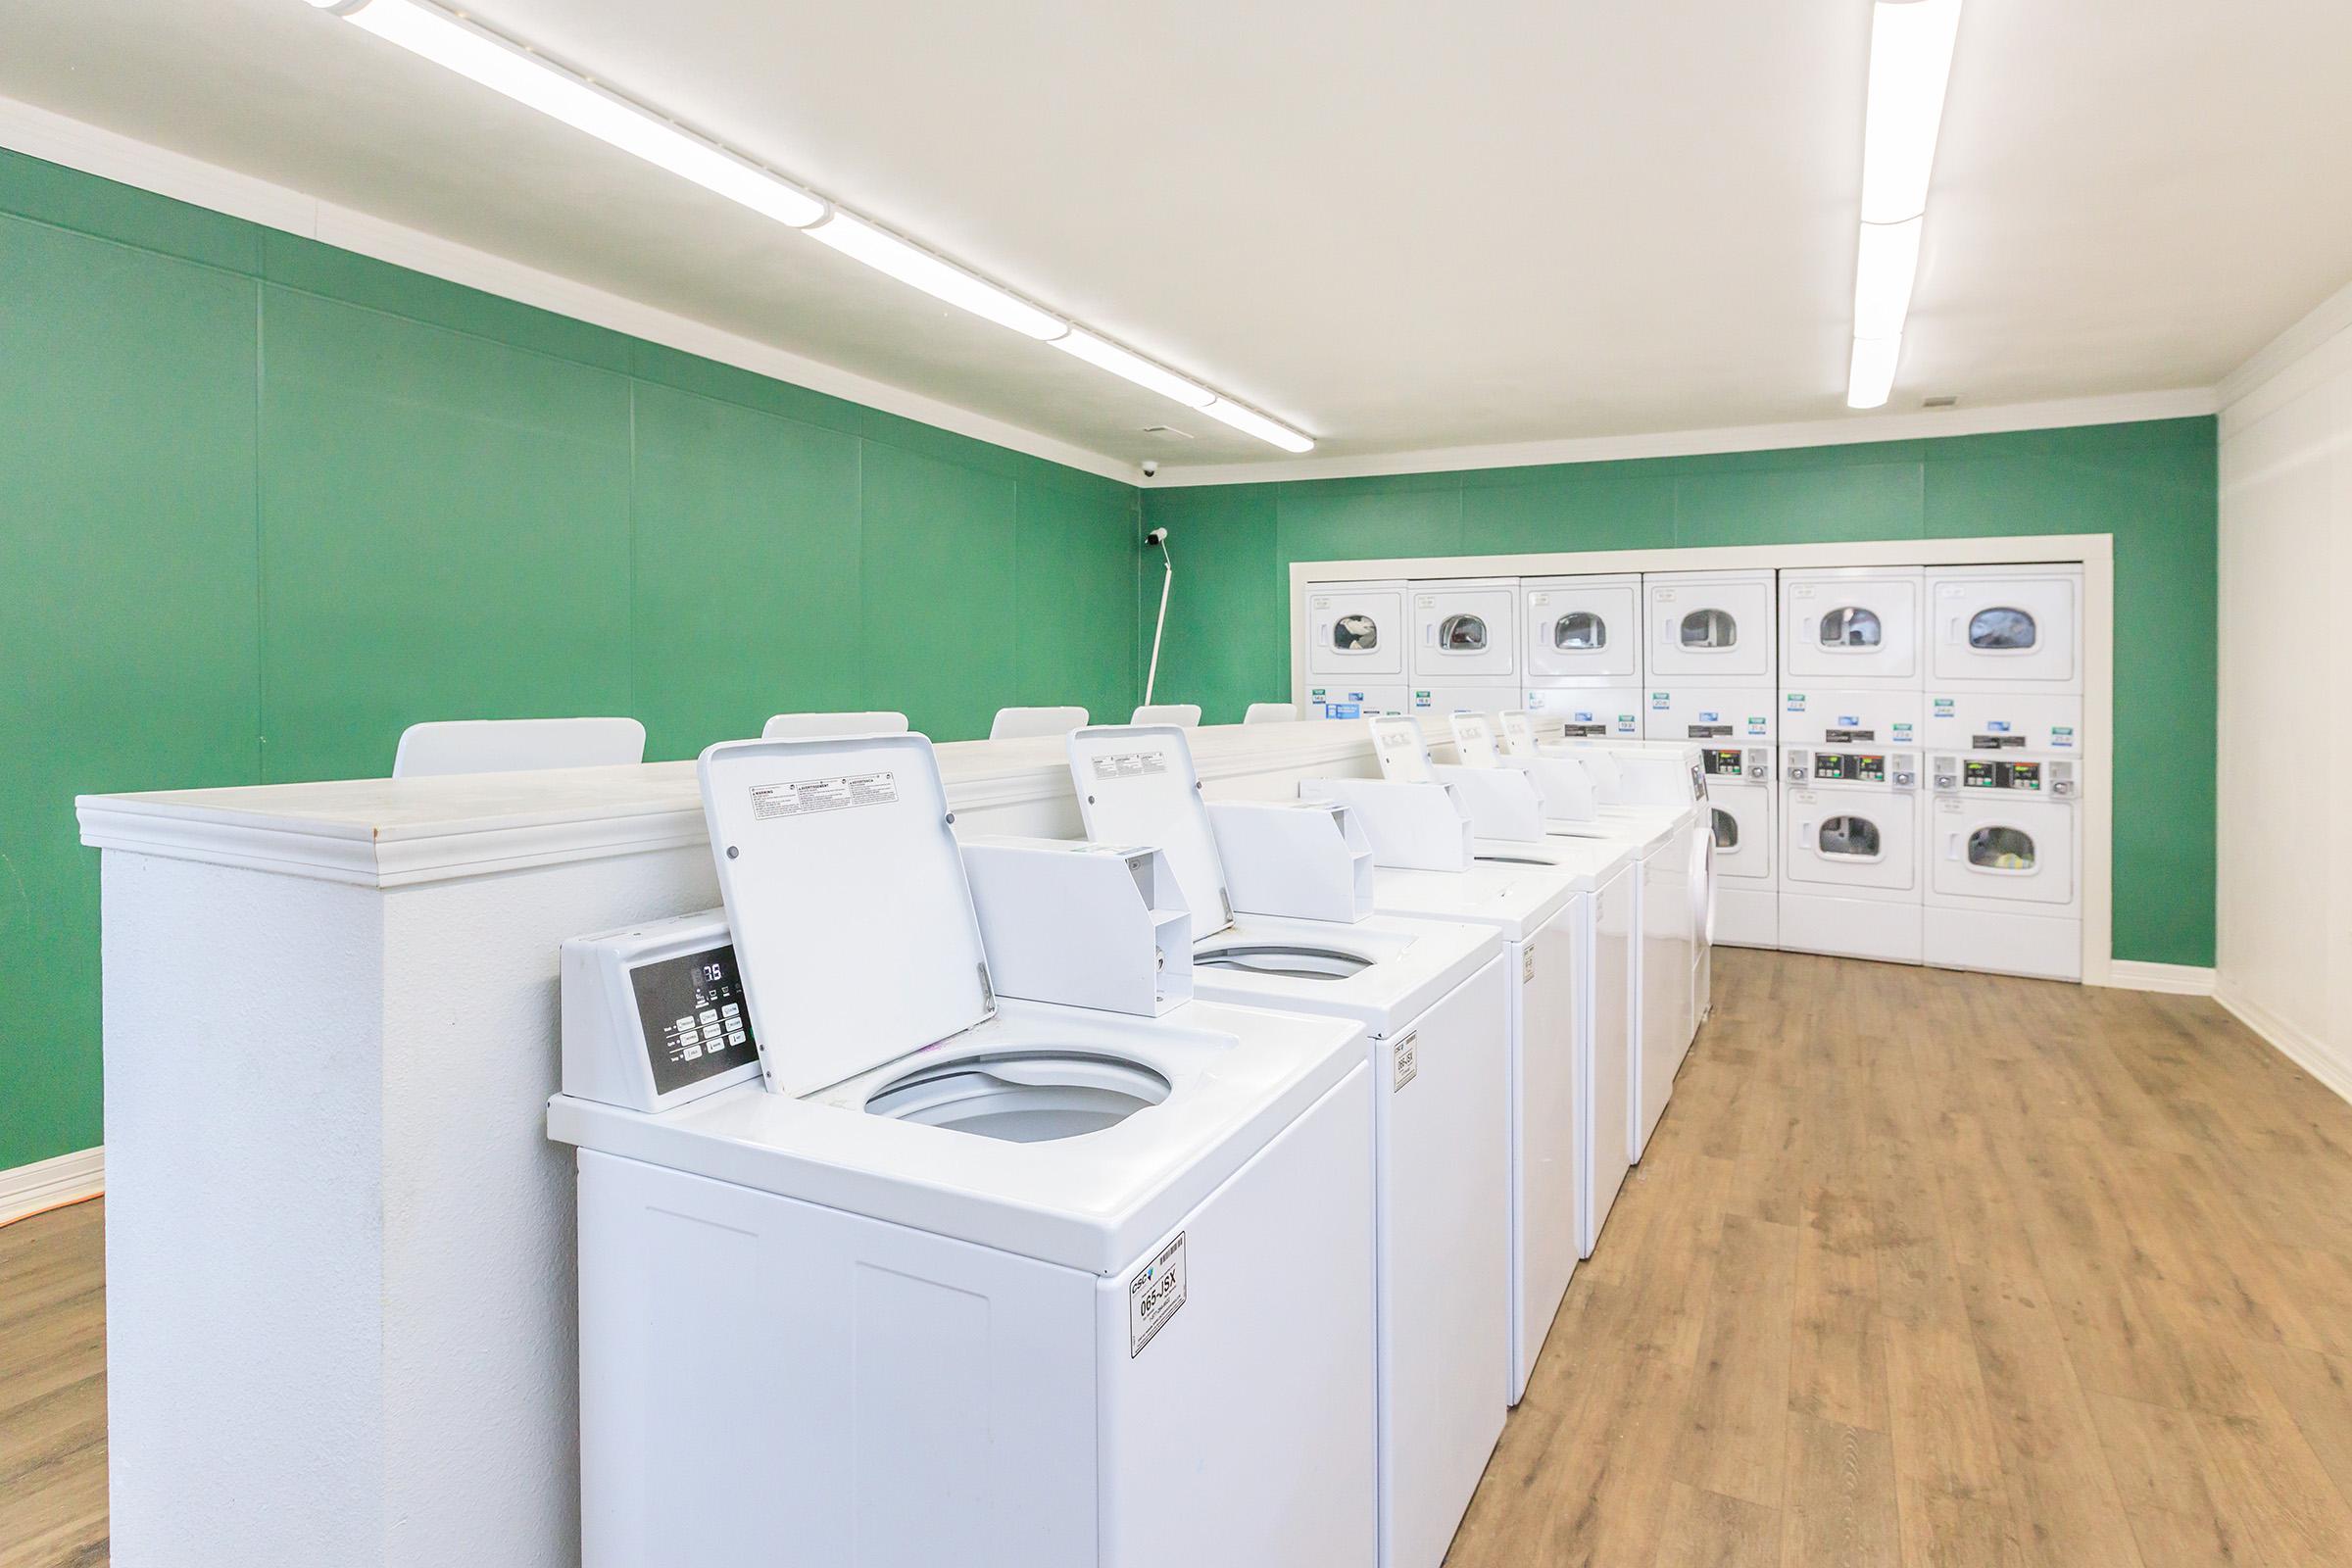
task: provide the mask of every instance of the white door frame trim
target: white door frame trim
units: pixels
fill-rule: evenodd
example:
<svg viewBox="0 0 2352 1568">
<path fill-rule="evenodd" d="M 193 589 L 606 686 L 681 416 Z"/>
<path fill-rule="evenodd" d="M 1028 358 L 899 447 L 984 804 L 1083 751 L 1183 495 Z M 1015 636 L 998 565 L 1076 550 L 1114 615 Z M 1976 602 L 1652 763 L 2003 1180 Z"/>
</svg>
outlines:
<svg viewBox="0 0 2352 1568">
<path fill-rule="evenodd" d="M 1392 579 L 1618 574 L 1643 572 L 1814 567 L 2080 564 L 2083 570 L 2084 743 L 2082 982 L 2102 986 L 2114 984 L 2112 949 L 2112 861 L 2114 564 L 2111 533 L 1568 552 L 1550 552 L 1292 563 L 1289 567 L 1289 632 L 1292 701 L 1304 705 L 1307 696 L 1304 605 L 1310 584 Z"/>
</svg>

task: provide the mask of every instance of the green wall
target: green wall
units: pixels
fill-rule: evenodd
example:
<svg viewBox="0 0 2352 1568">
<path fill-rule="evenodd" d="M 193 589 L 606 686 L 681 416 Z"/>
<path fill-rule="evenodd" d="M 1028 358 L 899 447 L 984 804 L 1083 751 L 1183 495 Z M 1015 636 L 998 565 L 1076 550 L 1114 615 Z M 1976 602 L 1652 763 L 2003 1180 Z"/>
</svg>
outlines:
<svg viewBox="0 0 2352 1568">
<path fill-rule="evenodd" d="M 77 847 L 75 794 L 384 774 L 401 727 L 422 718 L 629 712 L 645 722 L 654 759 L 684 758 L 790 709 L 896 707 L 938 739 L 980 735 L 1001 704 L 1075 702 L 1122 717 L 1139 698 L 1137 492 L 1116 483 L 13 154 L 0 152 L 0 1170 L 101 1140 L 96 854 Z"/>
<path fill-rule="evenodd" d="M 2210 966 L 2214 950 L 2215 731 L 2218 482 L 2215 420 L 2193 419 L 1784 451 L 1388 477 L 1154 490 L 1144 496 L 1145 526 L 1168 525 L 1179 569 L 1162 654 L 1157 697 L 1201 703 L 1207 722 L 1237 721 L 1247 702 L 1288 698 L 1288 565 L 1298 561 L 2100 532 L 2114 535 L 2117 615 L 2113 954 L 2123 959 Z M 1147 570 L 1139 595 L 1139 624 L 1150 638 L 1160 574 Z"/>
</svg>

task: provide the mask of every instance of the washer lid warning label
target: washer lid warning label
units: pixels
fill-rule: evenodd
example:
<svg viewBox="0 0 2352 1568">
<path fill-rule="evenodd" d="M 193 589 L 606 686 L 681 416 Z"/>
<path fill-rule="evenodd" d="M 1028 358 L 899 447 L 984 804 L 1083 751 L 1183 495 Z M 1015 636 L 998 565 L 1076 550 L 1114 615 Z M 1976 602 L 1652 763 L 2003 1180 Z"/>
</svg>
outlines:
<svg viewBox="0 0 2352 1568">
<path fill-rule="evenodd" d="M 1090 760 L 1095 776 L 1099 779 L 1114 779 L 1165 774 L 1169 769 L 1166 756 L 1162 751 L 1098 755 Z"/>
<path fill-rule="evenodd" d="M 1400 1092 L 1417 1074 L 1417 1030 L 1412 1030 L 1397 1038 L 1393 1046 L 1393 1078 L 1392 1093 Z"/>
<path fill-rule="evenodd" d="M 1186 1301 L 1186 1236 L 1180 1232 L 1155 1257 L 1129 1280 L 1129 1317 L 1131 1359 L 1140 1353 Z"/>
<path fill-rule="evenodd" d="M 895 803 L 898 799 L 894 773 L 882 772 L 754 786 L 750 792 L 755 821 L 791 817 Z"/>
</svg>

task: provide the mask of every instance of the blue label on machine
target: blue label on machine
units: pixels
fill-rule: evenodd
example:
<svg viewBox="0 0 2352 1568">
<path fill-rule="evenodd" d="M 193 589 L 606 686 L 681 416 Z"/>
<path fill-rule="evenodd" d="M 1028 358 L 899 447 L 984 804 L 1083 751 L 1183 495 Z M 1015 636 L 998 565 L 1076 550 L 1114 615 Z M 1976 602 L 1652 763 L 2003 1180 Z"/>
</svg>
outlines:
<svg viewBox="0 0 2352 1568">
<path fill-rule="evenodd" d="M 1336 719 L 1361 717 L 1361 709 L 1359 704 L 1327 704 L 1325 710 L 1328 717 Z"/>
</svg>

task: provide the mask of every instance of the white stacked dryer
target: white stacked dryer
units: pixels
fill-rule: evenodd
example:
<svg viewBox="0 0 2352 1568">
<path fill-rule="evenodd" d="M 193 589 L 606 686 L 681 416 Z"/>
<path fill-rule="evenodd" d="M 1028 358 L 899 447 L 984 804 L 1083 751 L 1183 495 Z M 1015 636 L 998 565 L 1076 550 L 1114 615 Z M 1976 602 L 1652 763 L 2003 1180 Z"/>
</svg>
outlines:
<svg viewBox="0 0 2352 1568">
<path fill-rule="evenodd" d="M 2077 755 L 2082 747 L 2083 670 L 2082 632 L 2083 577 L 2080 564 L 1929 567 L 1926 576 L 1929 601 L 1926 747 L 1936 752 L 2012 749 Z"/>
<path fill-rule="evenodd" d="M 1896 750 L 1915 749 L 1921 744 L 1924 662 L 1921 639 L 1927 574 L 1917 566 L 1794 569 L 1781 573 L 1782 616 L 1780 744 L 1786 747 L 1879 747 Z"/>
<path fill-rule="evenodd" d="M 1406 587 L 1402 581 L 1391 581 L 1316 584 L 1308 592 L 1304 629 L 1306 681 L 1301 710 L 1310 718 L 1351 719 L 1406 710 L 1407 648 L 1411 633 L 1405 612 Z"/>
<path fill-rule="evenodd" d="M 1922 962 L 1922 841 L 1924 822 L 1918 753 L 1872 747 L 1812 748 L 1784 747 L 1782 892 L 1780 898 L 1781 945 L 1784 949 L 1910 963 Z"/>
<path fill-rule="evenodd" d="M 1528 578 L 1521 582 L 1520 625 L 1523 648 L 1522 706 L 1542 723 L 1559 723 L 1568 739 L 1639 740 L 1642 735 L 1642 579 L 1636 574 Z"/>
<path fill-rule="evenodd" d="M 2076 758 L 2003 750 L 1932 755 L 1933 805 L 1928 823 L 1925 959 L 1935 965 L 2068 980 L 2081 980 L 2082 917 L 2080 762 Z"/>
<path fill-rule="evenodd" d="M 1775 741 L 1774 711 L 1776 704 L 1775 574 L 1767 569 L 1645 574 L 1644 579 L 1644 738 L 1710 745 L 1771 746 Z"/>
<path fill-rule="evenodd" d="M 1712 844 L 1714 882 L 1711 924 L 1705 942 L 1768 949 L 1779 946 L 1780 851 L 1776 843 L 1780 782 L 1776 750 L 1770 746 L 1707 746 L 1701 752 Z"/>
<path fill-rule="evenodd" d="M 1516 705 L 1520 686 L 1517 626 L 1518 584 L 1515 578 L 1414 581 L 1409 586 L 1413 635 L 1408 666 L 1410 672 L 1409 712 L 1442 718 L 1455 712 L 1494 712 Z"/>
</svg>

